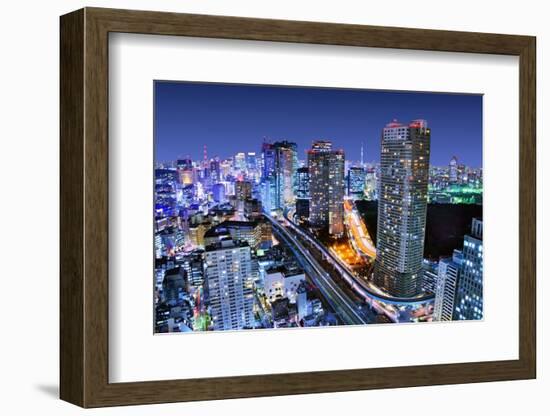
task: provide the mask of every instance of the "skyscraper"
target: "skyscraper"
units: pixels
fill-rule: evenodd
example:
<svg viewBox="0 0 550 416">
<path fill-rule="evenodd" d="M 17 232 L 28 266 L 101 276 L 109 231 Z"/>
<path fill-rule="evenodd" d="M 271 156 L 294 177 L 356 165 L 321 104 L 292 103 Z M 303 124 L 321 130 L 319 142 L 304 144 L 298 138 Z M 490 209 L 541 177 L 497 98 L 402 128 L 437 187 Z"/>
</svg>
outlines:
<svg viewBox="0 0 550 416">
<path fill-rule="evenodd" d="M 296 143 L 285 141 L 273 143 L 276 151 L 276 195 L 278 208 L 282 209 L 286 206 L 294 203 L 295 198 L 294 189 L 297 165 L 297 147 Z"/>
<path fill-rule="evenodd" d="M 310 180 L 309 171 L 308 167 L 302 167 L 297 169 L 296 180 L 296 198 L 309 198 L 310 194 L 309 186 Z"/>
<path fill-rule="evenodd" d="M 367 168 L 365 175 L 365 198 L 369 200 L 373 200 L 377 199 L 377 177 L 375 168 Z"/>
<path fill-rule="evenodd" d="M 310 200 L 310 178 L 309 171 L 308 167 L 301 167 L 297 169 L 296 180 L 296 199 L 295 204 L 296 210 L 296 214 L 299 220 L 304 221 L 308 219 L 310 214 L 309 212 Z"/>
<path fill-rule="evenodd" d="M 265 207 L 269 210 L 284 209 L 284 207 L 294 203 L 295 199 L 295 192 L 294 192 L 296 176 L 296 171 L 298 166 L 297 155 L 297 147 L 296 143 L 285 141 L 280 141 L 272 144 L 268 143 L 263 144 L 262 150 L 264 162 L 264 167 L 262 175 L 262 201 Z"/>
<path fill-rule="evenodd" d="M 463 252 L 464 261 L 461 276 L 457 288 L 454 315 L 454 319 L 459 320 L 477 320 L 483 318 L 483 255 L 482 232 L 482 221 L 474 218 L 472 222 L 471 233 L 464 237 Z"/>
<path fill-rule="evenodd" d="M 254 272 L 253 261 L 248 243 L 244 242 L 236 242 L 232 240 L 224 240 L 218 243 L 208 246 L 204 254 L 204 261 L 205 277 L 207 284 L 210 309 L 214 330 L 235 330 L 254 327 L 253 302 L 253 290 Z"/>
<path fill-rule="evenodd" d="M 225 187 L 224 185 L 220 183 L 215 183 L 212 188 L 212 192 L 213 198 L 216 203 L 221 203 L 225 202 L 226 199 L 225 194 Z"/>
<path fill-rule="evenodd" d="M 245 153 L 241 152 L 238 152 L 234 157 L 234 166 L 236 170 L 241 171 L 245 171 L 246 169 L 246 158 Z"/>
<path fill-rule="evenodd" d="M 366 179 L 365 169 L 362 167 L 352 167 L 348 169 L 347 184 L 348 196 L 349 196 L 355 199 L 360 199 L 364 196 L 365 188 L 365 177 Z"/>
<path fill-rule="evenodd" d="M 248 170 L 256 170 L 257 168 L 257 162 L 256 153 L 254 152 L 248 152 L 246 155 L 246 165 Z"/>
<path fill-rule="evenodd" d="M 277 209 L 276 192 L 276 151 L 274 145 L 265 141 L 262 145 L 262 166 L 263 164 L 261 179 L 261 196 L 263 208 L 267 213 Z"/>
<path fill-rule="evenodd" d="M 343 221 L 344 213 L 343 203 L 344 195 L 344 167 L 345 159 L 343 150 L 333 150 L 331 141 L 315 141 L 308 153 L 308 165 L 310 177 L 310 222 L 313 226 L 320 227 L 328 227 L 329 234 L 335 236 L 339 236 L 343 234 L 344 230 L 344 225 Z"/>
<path fill-rule="evenodd" d="M 252 195 L 252 186 L 251 182 L 247 181 L 238 181 L 236 182 L 235 183 L 235 194 L 238 201 L 244 201 L 248 199 L 251 199 Z"/>
<path fill-rule="evenodd" d="M 265 141 L 262 144 L 262 153 L 261 157 L 262 163 L 262 178 L 266 178 L 274 175 L 275 167 L 275 149 L 273 144 Z"/>
<path fill-rule="evenodd" d="M 218 158 L 210 160 L 210 175 L 213 183 L 219 182 L 222 178 L 220 166 L 220 162 Z"/>
<path fill-rule="evenodd" d="M 439 263 L 439 270 L 436 287 L 434 313 L 434 320 L 448 321 L 453 320 L 478 320 L 483 318 L 483 257 L 482 234 L 482 220 L 473 218 L 470 235 L 464 235 L 463 251 L 455 250 L 452 259 L 442 259 Z"/>
<path fill-rule="evenodd" d="M 459 250 L 455 250 L 452 258 L 444 258 L 439 261 L 437 282 L 436 283 L 434 307 L 434 312 L 433 316 L 435 321 L 452 321 L 454 312 L 456 289 L 460 279 L 463 262 L 463 255 Z"/>
<path fill-rule="evenodd" d="M 181 184 L 186 185 L 192 184 L 194 179 L 193 176 L 193 166 L 192 161 L 188 158 L 184 159 L 178 159 L 176 163 L 177 167 L 177 170 Z"/>
<path fill-rule="evenodd" d="M 377 252 L 374 274 L 374 282 L 390 294 L 397 297 L 415 296 L 421 292 L 422 276 L 422 266 L 426 219 L 430 148 L 430 131 L 425 120 L 415 120 L 406 125 L 394 121 L 386 125 L 382 132 L 381 147 L 378 213 Z"/>
</svg>

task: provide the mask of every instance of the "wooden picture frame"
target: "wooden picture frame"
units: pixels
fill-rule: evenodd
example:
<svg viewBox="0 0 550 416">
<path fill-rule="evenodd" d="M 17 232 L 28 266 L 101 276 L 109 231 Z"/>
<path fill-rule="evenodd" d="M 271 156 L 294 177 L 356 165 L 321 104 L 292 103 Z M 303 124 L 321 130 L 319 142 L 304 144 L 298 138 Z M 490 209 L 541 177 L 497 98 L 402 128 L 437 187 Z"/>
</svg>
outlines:
<svg viewBox="0 0 550 416">
<path fill-rule="evenodd" d="M 60 22 L 61 116 L 60 283 L 60 395 L 62 399 L 83 407 L 91 407 L 313 393 L 536 378 L 536 273 L 536 226 L 535 61 L 536 45 L 534 37 L 524 36 L 336 24 L 92 8 L 86 8 L 62 16 Z M 519 248 L 519 359 L 515 360 L 298 373 L 123 383 L 109 383 L 108 374 L 108 109 L 108 34 L 114 32 L 338 45 L 508 55 L 518 56 L 520 68 L 519 112 L 520 116 Z"/>
</svg>

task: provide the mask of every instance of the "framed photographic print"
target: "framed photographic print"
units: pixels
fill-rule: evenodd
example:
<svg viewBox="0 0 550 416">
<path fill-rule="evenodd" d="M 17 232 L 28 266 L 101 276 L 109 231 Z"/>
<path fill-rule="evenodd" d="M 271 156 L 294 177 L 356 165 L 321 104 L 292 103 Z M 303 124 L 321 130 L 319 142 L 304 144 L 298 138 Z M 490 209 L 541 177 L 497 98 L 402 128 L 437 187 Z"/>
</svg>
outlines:
<svg viewBox="0 0 550 416">
<path fill-rule="evenodd" d="M 84 407 L 91 407 L 523 379 L 536 377 L 535 288 L 535 37 L 90 8 L 86 8 L 61 17 L 61 398 Z"/>
</svg>

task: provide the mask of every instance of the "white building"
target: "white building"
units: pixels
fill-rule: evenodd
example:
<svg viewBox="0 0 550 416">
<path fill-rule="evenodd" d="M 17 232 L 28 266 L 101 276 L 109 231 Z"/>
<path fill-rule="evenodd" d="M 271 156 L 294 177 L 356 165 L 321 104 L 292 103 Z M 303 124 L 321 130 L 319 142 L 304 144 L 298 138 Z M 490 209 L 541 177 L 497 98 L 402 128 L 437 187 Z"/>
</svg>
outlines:
<svg viewBox="0 0 550 416">
<path fill-rule="evenodd" d="M 288 298 L 291 303 L 296 303 L 297 291 L 300 284 L 306 280 L 304 272 L 302 270 L 290 269 L 284 266 L 266 270 L 264 280 L 264 287 L 265 293 L 270 302 L 272 302 L 279 298 Z"/>
<path fill-rule="evenodd" d="M 204 254 L 204 264 L 205 278 L 208 290 L 209 303 L 214 330 L 234 330 L 254 327 L 253 302 L 253 283 L 256 278 L 257 267 L 253 267 L 250 246 L 245 242 L 236 242 L 232 240 L 224 240 L 218 243 L 208 246 Z"/>
<path fill-rule="evenodd" d="M 296 296 L 296 300 L 297 310 L 298 319 L 302 319 L 306 317 L 308 314 L 308 308 L 307 291 L 304 285 L 300 285 L 297 290 Z"/>
<path fill-rule="evenodd" d="M 451 321 L 453 316 L 456 290 L 462 266 L 463 259 L 462 252 L 458 250 L 455 250 L 452 258 L 447 258 L 440 260 L 439 264 L 434 306 L 434 312 L 433 316 L 435 321 Z"/>
</svg>

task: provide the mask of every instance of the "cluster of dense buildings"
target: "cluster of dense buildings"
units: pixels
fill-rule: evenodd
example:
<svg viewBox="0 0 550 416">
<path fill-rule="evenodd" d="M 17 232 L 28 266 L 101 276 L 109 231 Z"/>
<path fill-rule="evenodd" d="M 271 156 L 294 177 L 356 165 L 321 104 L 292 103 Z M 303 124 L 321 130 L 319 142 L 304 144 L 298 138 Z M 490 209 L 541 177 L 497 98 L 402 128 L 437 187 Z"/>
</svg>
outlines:
<svg viewBox="0 0 550 416">
<path fill-rule="evenodd" d="M 429 202 L 434 203 L 470 204 L 481 204 L 483 191 L 483 177 L 481 168 L 473 168 L 460 163 L 457 157 L 453 156 L 450 161 L 448 166 L 431 166 L 430 170 L 428 186 L 428 198 Z"/>
<path fill-rule="evenodd" d="M 199 162 L 186 158 L 178 159 L 175 163 L 161 164 L 155 169 L 155 236 L 156 332 L 182 332 L 196 330 L 231 330 L 252 328 L 330 325 L 334 320 L 309 283 L 290 251 L 276 241 L 270 222 L 263 217 L 263 211 L 270 212 L 294 205 L 296 201 L 295 174 L 298 167 L 296 144 L 286 142 L 264 143 L 261 155 L 240 153 L 227 160 L 205 158 Z M 305 191 L 301 196 L 309 202 L 309 172 Z M 324 212 L 322 220 L 329 221 Z M 342 163 L 344 154 L 338 153 Z M 318 216 L 322 209 L 314 209 Z M 337 194 L 341 202 L 344 195 Z"/>
<path fill-rule="evenodd" d="M 334 148 L 329 140 L 317 140 L 307 149 L 305 161 L 298 158 L 298 144 L 289 141 L 263 142 L 260 152 L 239 153 L 228 159 L 208 158 L 205 147 L 203 160 L 197 162 L 185 157 L 155 168 L 155 307 L 157 332 L 174 332 L 327 325 L 335 322 L 330 310 L 316 292 L 290 250 L 281 243 L 264 215 L 292 211 L 297 222 L 306 229 L 338 239 L 346 236 L 344 199 L 378 200 L 378 222 L 377 251 L 372 274 L 365 277 L 386 294 L 396 298 L 411 298 L 428 293 L 434 294 L 433 320 L 482 319 L 482 256 L 481 221 L 474 220 L 471 234 L 464 237 L 463 250 L 455 250 L 452 257 L 430 262 L 423 258 L 427 202 L 480 203 L 483 172 L 459 164 L 454 156 L 447 167 L 430 166 L 430 130 L 425 120 L 416 120 L 406 124 L 391 122 L 382 130 L 380 160 L 377 164 L 363 163 L 363 148 L 360 162 L 347 161 L 343 150 Z"/>
</svg>

